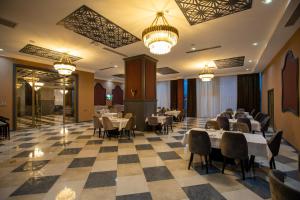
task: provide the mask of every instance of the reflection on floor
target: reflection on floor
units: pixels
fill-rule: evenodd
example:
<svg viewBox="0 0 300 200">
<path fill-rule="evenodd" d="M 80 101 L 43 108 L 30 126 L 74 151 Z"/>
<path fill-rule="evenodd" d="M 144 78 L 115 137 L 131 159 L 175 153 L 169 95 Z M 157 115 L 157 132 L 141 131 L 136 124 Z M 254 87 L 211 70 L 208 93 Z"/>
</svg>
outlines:
<svg viewBox="0 0 300 200">
<path fill-rule="evenodd" d="M 187 151 L 180 142 L 186 130 L 193 127 L 203 127 L 206 119 L 189 119 L 186 121 L 175 125 L 174 132 L 167 135 L 162 135 L 151 132 L 137 132 L 135 138 L 131 140 L 125 139 L 103 139 L 93 135 L 93 124 L 89 122 L 66 125 L 66 129 L 56 126 L 51 126 L 30 130 L 13 132 L 11 141 L 2 142 L 0 146 L 0 199 L 31 199 L 54 199 L 58 194 L 61 198 L 64 195 L 86 200 L 99 199 L 164 199 L 210 199 L 214 200 L 225 199 L 270 199 L 270 194 L 267 176 L 268 168 L 268 160 L 256 158 L 259 166 L 256 170 L 256 178 L 249 172 L 245 181 L 241 180 L 239 168 L 232 167 L 225 171 L 224 175 L 220 173 L 221 163 L 213 162 L 214 167 L 211 167 L 207 175 L 200 165 L 194 165 L 193 169 L 187 170 L 188 159 L 189 155 Z M 280 154 L 276 161 L 277 168 L 290 174 L 292 178 L 297 168 L 297 154 L 291 147 L 283 143 L 281 147 Z"/>
<path fill-rule="evenodd" d="M 37 117 L 36 120 L 36 125 L 39 126 L 50 125 L 52 126 L 61 125 L 63 120 L 63 116 L 61 115 L 43 115 L 45 116 Z M 30 116 L 23 116 L 17 118 L 17 129 L 21 129 L 32 128 L 32 117 Z M 75 122 L 75 118 L 74 117 L 66 116 L 65 121 L 65 123 L 73 123 Z"/>
</svg>

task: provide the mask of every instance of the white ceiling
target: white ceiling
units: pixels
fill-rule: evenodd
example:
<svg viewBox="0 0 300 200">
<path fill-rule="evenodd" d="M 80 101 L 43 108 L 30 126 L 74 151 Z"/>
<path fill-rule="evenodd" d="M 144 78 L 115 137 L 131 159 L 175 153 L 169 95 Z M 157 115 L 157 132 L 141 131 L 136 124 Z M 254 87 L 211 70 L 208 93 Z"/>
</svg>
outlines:
<svg viewBox="0 0 300 200">
<path fill-rule="evenodd" d="M 178 43 L 169 54 L 161 56 L 151 55 L 148 49 L 144 46 L 142 41 L 115 49 L 117 51 L 129 56 L 133 56 L 145 53 L 159 60 L 158 67 L 170 67 L 180 72 L 179 74 L 165 76 L 159 75 L 157 79 L 162 80 L 197 76 L 202 62 L 239 56 L 245 56 L 245 67 L 217 70 L 217 75 L 226 75 L 255 72 L 261 70 L 256 67 L 258 62 L 265 64 L 275 52 L 272 48 L 267 51 L 274 52 L 262 62 L 260 60 L 266 49 L 267 45 L 274 36 L 274 32 L 278 29 L 278 25 L 283 16 L 288 16 L 292 13 L 291 8 L 285 13 L 289 0 L 275 0 L 270 4 L 265 4 L 258 0 L 253 0 L 253 4 L 251 9 L 213 20 L 203 23 L 191 26 L 186 19 L 174 0 L 100 0 L 63 0 L 0 0 L 0 17 L 17 22 L 16 28 L 12 29 L 0 25 L 0 48 L 4 49 L 0 54 L 12 57 L 51 64 L 51 60 L 17 52 L 28 43 L 55 50 L 63 50 L 83 58 L 76 63 L 80 69 L 88 71 L 95 71 L 97 78 L 111 79 L 113 74 L 124 73 L 124 66 L 123 57 L 113 54 L 102 49 L 105 46 L 101 44 L 97 46 L 91 44 L 91 40 L 55 24 L 81 6 L 86 5 L 110 20 L 141 39 L 141 33 L 153 20 L 157 11 L 167 11 L 166 17 L 170 25 L 175 26 L 179 31 L 180 37 Z M 190 54 L 184 53 L 190 50 L 193 43 L 197 49 L 219 45 L 223 48 Z M 116 65 L 120 67 L 98 72 L 100 68 L 110 67 Z M 258 42 L 258 46 L 252 46 L 254 42 Z M 254 61 L 250 64 L 248 60 Z"/>
</svg>

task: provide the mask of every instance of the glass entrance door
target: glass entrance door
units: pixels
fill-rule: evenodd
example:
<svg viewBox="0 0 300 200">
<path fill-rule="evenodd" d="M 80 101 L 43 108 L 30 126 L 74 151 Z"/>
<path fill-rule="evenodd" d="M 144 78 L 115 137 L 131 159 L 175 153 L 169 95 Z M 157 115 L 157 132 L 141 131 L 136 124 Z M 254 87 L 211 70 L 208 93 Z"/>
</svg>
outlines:
<svg viewBox="0 0 300 200">
<path fill-rule="evenodd" d="M 65 123 L 71 123 L 76 122 L 76 83 L 77 79 L 74 75 L 66 77 L 61 77 L 58 73 L 38 70 L 28 68 L 18 67 L 16 69 L 16 125 L 17 129 L 31 128 L 34 127 L 59 125 Z"/>
</svg>

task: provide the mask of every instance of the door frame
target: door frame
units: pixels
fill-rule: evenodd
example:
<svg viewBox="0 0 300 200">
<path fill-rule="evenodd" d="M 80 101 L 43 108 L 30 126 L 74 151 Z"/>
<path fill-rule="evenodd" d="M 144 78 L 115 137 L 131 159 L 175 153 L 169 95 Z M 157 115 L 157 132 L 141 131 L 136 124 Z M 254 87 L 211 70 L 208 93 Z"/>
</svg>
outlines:
<svg viewBox="0 0 300 200">
<path fill-rule="evenodd" d="M 13 77 L 12 81 L 13 87 L 12 97 L 13 101 L 12 108 L 13 112 L 13 116 L 12 123 L 13 121 L 12 130 L 15 131 L 17 127 L 17 118 L 16 99 L 16 77 L 17 73 L 16 69 L 17 67 L 35 70 L 58 73 L 56 70 L 52 69 L 27 65 L 13 63 Z M 78 78 L 78 74 L 74 73 L 71 75 L 74 75 L 75 79 L 75 111 L 76 109 L 75 118 L 75 122 L 78 123 L 78 83 L 79 79 Z"/>
<path fill-rule="evenodd" d="M 274 101 L 274 88 L 270 89 L 267 91 L 267 97 L 268 111 L 268 115 L 269 115 L 271 119 L 270 124 L 271 124 L 273 129 L 275 129 L 275 120 L 274 116 L 275 118 L 274 113 L 275 115 L 274 110 L 274 106 L 275 108 Z M 271 116 L 270 114 L 270 95 L 268 94 L 272 93 L 273 95 L 272 94 L 273 100 L 273 112 Z"/>
</svg>

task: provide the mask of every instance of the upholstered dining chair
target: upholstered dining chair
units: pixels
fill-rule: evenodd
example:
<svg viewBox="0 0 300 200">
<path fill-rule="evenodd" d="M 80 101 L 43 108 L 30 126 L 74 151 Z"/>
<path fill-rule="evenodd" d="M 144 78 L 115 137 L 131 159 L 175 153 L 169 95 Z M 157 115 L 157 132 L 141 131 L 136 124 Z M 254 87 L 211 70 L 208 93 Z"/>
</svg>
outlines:
<svg viewBox="0 0 300 200">
<path fill-rule="evenodd" d="M 208 158 L 210 159 L 209 154 L 210 156 L 211 150 L 211 144 L 210 139 L 207 132 L 203 131 L 193 130 L 191 130 L 189 134 L 189 142 L 188 140 L 189 148 L 191 154 L 188 167 L 189 170 L 192 163 L 194 155 L 194 154 L 198 154 L 205 157 L 206 169 L 206 173 L 208 173 Z"/>
<path fill-rule="evenodd" d="M 227 108 L 226 111 L 227 112 L 231 114 L 232 116 L 233 112 L 233 109 L 231 108 Z"/>
<path fill-rule="evenodd" d="M 152 117 L 148 117 L 148 125 L 152 127 L 152 131 L 155 132 L 157 128 L 161 125 L 158 121 L 157 117 L 154 117 L 150 116 Z"/>
<path fill-rule="evenodd" d="M 242 122 L 236 122 L 238 123 L 234 123 L 233 126 L 233 131 L 239 131 L 245 133 L 250 133 L 250 132 L 249 128 L 247 124 Z"/>
<path fill-rule="evenodd" d="M 95 135 L 98 128 L 99 134 L 99 139 L 101 135 L 101 130 L 103 127 L 103 126 L 98 116 L 93 116 L 93 120 L 94 130 L 94 135 Z"/>
<path fill-rule="evenodd" d="M 250 116 L 254 116 L 256 110 L 254 109 L 253 108 L 249 114 Z"/>
<path fill-rule="evenodd" d="M 295 189 L 297 188 L 293 188 L 284 183 L 285 175 L 284 173 L 277 170 L 270 170 L 269 175 L 269 182 L 272 200 L 299 200 L 300 198 L 300 189 L 298 190 Z"/>
<path fill-rule="evenodd" d="M 232 119 L 232 114 L 229 112 L 224 112 L 220 114 L 220 116 L 225 117 L 229 118 L 227 119 Z"/>
<path fill-rule="evenodd" d="M 107 137 L 111 138 L 112 135 L 117 135 L 117 131 L 118 129 L 114 127 L 113 126 L 112 122 L 111 121 L 108 117 L 102 117 L 103 126 L 104 130 L 103 138 L 104 138 L 106 133 Z"/>
<path fill-rule="evenodd" d="M 128 137 L 130 140 L 130 136 L 133 135 L 135 138 L 135 135 L 133 131 L 134 129 L 134 118 L 132 117 L 130 117 L 126 124 L 125 128 L 124 129 L 125 135 L 126 133 Z"/>
<path fill-rule="evenodd" d="M 246 139 L 244 135 L 240 133 L 230 132 L 224 132 L 222 136 L 221 142 L 220 144 L 221 150 L 221 154 L 222 154 L 224 158 L 222 172 L 224 175 L 224 171 L 226 166 L 227 158 L 236 159 L 240 160 L 240 162 L 242 173 L 243 180 L 245 180 L 244 163 L 246 161 L 248 161 L 248 145 Z"/>
<path fill-rule="evenodd" d="M 126 113 L 124 116 L 124 118 L 129 119 L 134 115 L 131 113 Z"/>
<path fill-rule="evenodd" d="M 239 122 L 247 124 L 249 131 L 250 133 L 252 131 L 251 122 L 249 118 L 243 117 L 245 118 L 239 118 L 238 117 L 237 122 Z"/>
<path fill-rule="evenodd" d="M 260 122 L 261 127 L 261 131 L 264 137 L 265 137 L 265 134 L 268 130 L 270 123 L 270 117 L 269 116 L 265 116 L 261 123 Z"/>
<path fill-rule="evenodd" d="M 169 128 L 169 126 L 171 130 L 173 133 L 173 116 L 167 116 L 166 119 L 166 121 L 164 125 L 166 130 L 167 135 L 168 134 Z"/>
<path fill-rule="evenodd" d="M 217 121 L 220 128 L 221 129 L 228 131 L 230 130 L 230 128 L 229 119 L 226 117 L 219 116 L 218 118 L 217 116 Z"/>
<path fill-rule="evenodd" d="M 254 120 L 261 122 L 264 117 L 264 114 L 260 112 L 259 112 L 255 115 Z"/>
<path fill-rule="evenodd" d="M 245 112 L 245 109 L 243 108 L 239 108 L 238 107 L 237 112 Z"/>
<path fill-rule="evenodd" d="M 246 114 L 243 112 L 236 112 L 234 117 L 236 118 L 234 119 L 242 118 L 246 118 Z"/>
<path fill-rule="evenodd" d="M 205 125 L 205 129 L 211 129 L 220 130 L 220 129 L 219 125 L 217 121 L 209 120 L 208 120 Z"/>
<path fill-rule="evenodd" d="M 272 156 L 270 160 L 270 169 L 276 169 L 275 161 L 274 157 L 278 155 L 280 147 L 282 136 L 283 132 L 282 131 L 278 131 L 275 135 L 272 136 L 270 140 L 268 140 L 268 146 L 271 152 L 272 152 Z"/>
</svg>

